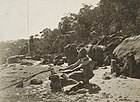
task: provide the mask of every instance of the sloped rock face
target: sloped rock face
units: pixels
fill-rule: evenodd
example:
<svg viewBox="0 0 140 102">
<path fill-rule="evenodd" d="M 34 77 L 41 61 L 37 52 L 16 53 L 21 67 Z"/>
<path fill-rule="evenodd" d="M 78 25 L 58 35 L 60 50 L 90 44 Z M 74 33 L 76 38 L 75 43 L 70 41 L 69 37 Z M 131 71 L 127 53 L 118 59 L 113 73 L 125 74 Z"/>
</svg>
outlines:
<svg viewBox="0 0 140 102">
<path fill-rule="evenodd" d="M 133 51 L 137 54 L 135 54 L 135 59 L 140 59 L 140 35 L 138 36 L 130 37 L 125 39 L 122 43 L 117 46 L 113 52 L 116 56 L 120 58 L 120 57 L 124 57 L 129 51 Z"/>
<path fill-rule="evenodd" d="M 103 52 L 105 48 L 103 47 L 105 46 L 99 45 L 97 46 L 92 46 L 89 51 L 88 54 L 90 58 L 94 61 L 96 61 L 98 66 L 102 66 L 104 58 Z"/>
</svg>

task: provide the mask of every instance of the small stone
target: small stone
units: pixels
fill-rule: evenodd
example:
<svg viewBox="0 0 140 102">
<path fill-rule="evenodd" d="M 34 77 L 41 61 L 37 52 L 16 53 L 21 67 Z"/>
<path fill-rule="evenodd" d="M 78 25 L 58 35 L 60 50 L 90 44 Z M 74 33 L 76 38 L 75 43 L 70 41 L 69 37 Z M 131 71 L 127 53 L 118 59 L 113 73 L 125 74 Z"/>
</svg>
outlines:
<svg viewBox="0 0 140 102">
<path fill-rule="evenodd" d="M 110 80 L 111 79 L 109 75 L 107 74 L 109 73 L 105 73 L 104 75 L 103 73 L 102 79 L 106 80 Z"/>
<path fill-rule="evenodd" d="M 101 84 L 105 84 L 104 80 L 103 82 L 102 80 Z"/>
<path fill-rule="evenodd" d="M 107 99 L 108 97 L 109 99 L 110 92 L 109 94 L 105 93 L 102 93 L 102 96 Z"/>
<path fill-rule="evenodd" d="M 109 98 L 113 98 L 113 97 L 110 93 Z"/>
<path fill-rule="evenodd" d="M 126 79 L 127 79 L 127 77 L 123 75 L 120 75 L 119 78 Z"/>
<path fill-rule="evenodd" d="M 120 82 L 121 82 L 121 80 L 117 81 Z"/>
<path fill-rule="evenodd" d="M 127 98 L 127 96 L 123 97 L 126 98 Z"/>
<path fill-rule="evenodd" d="M 119 96 L 119 98 L 122 98 L 122 96 Z"/>
<path fill-rule="evenodd" d="M 43 81 L 39 79 L 32 79 L 30 82 L 31 85 L 38 85 L 43 83 Z"/>
<path fill-rule="evenodd" d="M 95 99 L 93 100 L 95 101 L 99 101 L 99 99 L 97 98 Z"/>
<path fill-rule="evenodd" d="M 27 72 L 23 72 L 23 74 L 29 73 Z"/>
</svg>

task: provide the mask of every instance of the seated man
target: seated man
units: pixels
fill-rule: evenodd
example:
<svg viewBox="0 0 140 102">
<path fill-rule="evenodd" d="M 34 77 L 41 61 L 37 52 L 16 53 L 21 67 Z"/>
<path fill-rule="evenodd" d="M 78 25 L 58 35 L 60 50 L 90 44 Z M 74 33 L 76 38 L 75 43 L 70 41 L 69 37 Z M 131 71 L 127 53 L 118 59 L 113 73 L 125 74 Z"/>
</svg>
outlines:
<svg viewBox="0 0 140 102">
<path fill-rule="evenodd" d="M 61 72 L 63 73 L 67 73 L 69 77 L 70 78 L 71 78 L 77 81 L 82 81 L 84 85 L 85 85 L 89 84 L 89 79 L 90 79 L 94 76 L 93 71 L 93 67 L 94 67 L 93 63 L 94 64 L 92 60 L 87 55 L 86 49 L 82 48 L 79 52 L 79 60 L 75 63 L 71 65 L 64 69 L 60 69 Z"/>
<path fill-rule="evenodd" d="M 62 85 L 61 84 L 59 75 L 57 75 L 54 71 L 53 69 L 51 72 L 51 76 L 50 74 L 49 79 L 51 81 L 50 86 L 52 92 L 62 92 Z"/>
</svg>

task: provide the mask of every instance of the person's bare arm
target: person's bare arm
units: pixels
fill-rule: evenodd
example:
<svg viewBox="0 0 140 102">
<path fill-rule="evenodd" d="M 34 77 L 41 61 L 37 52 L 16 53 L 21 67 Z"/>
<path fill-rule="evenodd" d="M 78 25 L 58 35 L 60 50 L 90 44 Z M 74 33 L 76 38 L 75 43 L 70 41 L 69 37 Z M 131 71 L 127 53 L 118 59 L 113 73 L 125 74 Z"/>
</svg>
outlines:
<svg viewBox="0 0 140 102">
<path fill-rule="evenodd" d="M 64 69 L 60 69 L 60 71 L 71 69 L 73 69 L 81 64 L 81 60 L 78 60 L 77 62 L 71 65 Z"/>
<path fill-rule="evenodd" d="M 92 59 L 90 57 L 88 60 L 84 61 L 81 65 L 81 67 L 89 64 L 90 62 L 91 64 Z"/>
<path fill-rule="evenodd" d="M 77 66 L 79 67 L 75 67 L 72 71 L 72 72 L 77 71 L 81 69 L 81 66 Z"/>
<path fill-rule="evenodd" d="M 79 66 L 77 67 L 75 67 L 75 68 L 71 70 L 66 70 L 60 72 L 64 73 L 68 74 L 73 72 L 76 71 L 80 70 L 82 68 Z"/>
</svg>

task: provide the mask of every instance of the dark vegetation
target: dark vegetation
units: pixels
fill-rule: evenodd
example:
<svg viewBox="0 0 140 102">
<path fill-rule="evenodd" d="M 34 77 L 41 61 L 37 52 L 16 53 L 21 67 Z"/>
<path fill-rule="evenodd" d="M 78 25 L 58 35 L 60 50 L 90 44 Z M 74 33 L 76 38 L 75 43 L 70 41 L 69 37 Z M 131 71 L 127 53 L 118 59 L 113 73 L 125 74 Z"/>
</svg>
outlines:
<svg viewBox="0 0 140 102">
<path fill-rule="evenodd" d="M 138 0 L 127 0 L 101 0 L 97 7 L 94 8 L 92 5 L 88 5 L 84 4 L 77 14 L 73 13 L 71 13 L 60 19 L 62 20 L 58 23 L 58 28 L 51 30 L 48 28 L 43 29 L 40 33 L 32 36 L 30 36 L 30 49 L 31 53 L 29 53 L 33 56 L 34 55 L 43 56 L 47 54 L 59 54 L 63 52 L 65 46 L 73 43 L 77 45 L 77 46 L 82 44 L 85 45 L 90 43 L 95 44 L 101 40 L 101 39 L 106 38 L 100 42 L 101 45 L 108 46 L 112 46 L 108 44 L 110 44 L 114 42 L 118 42 L 118 40 L 114 39 L 108 39 L 108 37 L 110 37 L 114 35 L 118 37 L 122 37 L 125 38 L 131 36 L 139 35 L 140 33 L 140 1 Z M 10 56 L 20 54 L 26 54 L 28 53 L 27 40 L 17 40 L 19 41 L 9 42 L 1 42 L 0 45 L 0 55 L 2 60 L 3 60 Z M 0 61 L 2 63 L 6 61 Z"/>
<path fill-rule="evenodd" d="M 18 55 L 22 54 L 22 52 L 27 53 L 26 49 L 26 45 L 28 40 L 22 39 L 21 40 L 13 41 L 4 41 L 0 42 L 0 64 L 1 64 L 5 63 L 7 58 L 11 56 Z"/>
<path fill-rule="evenodd" d="M 97 42 L 105 36 L 110 35 L 116 34 L 118 36 L 131 36 L 138 35 L 139 33 L 139 15 L 140 17 L 139 10 L 139 0 L 130 0 L 126 2 L 125 0 L 101 0 L 97 7 L 93 8 L 93 6 L 91 5 L 83 5 L 83 7 L 79 10 L 78 14 L 71 13 L 66 16 L 62 18 L 58 25 L 58 28 L 51 30 L 48 28 L 46 28 L 40 32 L 41 36 L 41 38 L 37 38 L 37 36 L 33 36 L 29 39 L 32 39 L 34 48 L 33 53 L 42 55 L 50 53 L 59 53 L 63 52 L 64 47 L 68 44 L 74 43 L 79 44 L 83 43 L 84 45 L 90 43 L 96 44 Z M 103 40 L 102 44 L 106 45 L 108 42 Z"/>
</svg>

